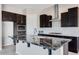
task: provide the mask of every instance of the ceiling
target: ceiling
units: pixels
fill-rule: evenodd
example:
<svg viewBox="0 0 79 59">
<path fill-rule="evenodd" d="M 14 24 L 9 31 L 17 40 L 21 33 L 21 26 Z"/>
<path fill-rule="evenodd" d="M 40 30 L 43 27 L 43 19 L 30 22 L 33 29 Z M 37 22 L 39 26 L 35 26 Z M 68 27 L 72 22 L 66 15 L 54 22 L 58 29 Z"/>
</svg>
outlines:
<svg viewBox="0 0 79 59">
<path fill-rule="evenodd" d="M 22 10 L 27 10 L 28 13 L 28 11 L 31 12 L 39 12 L 46 8 L 47 8 L 51 6 L 53 6 L 53 4 L 3 4 L 3 6 L 8 7 L 16 8 Z"/>
<path fill-rule="evenodd" d="M 21 9 L 42 9 L 52 6 L 52 4 L 6 4 L 4 5 L 15 7 Z"/>
</svg>

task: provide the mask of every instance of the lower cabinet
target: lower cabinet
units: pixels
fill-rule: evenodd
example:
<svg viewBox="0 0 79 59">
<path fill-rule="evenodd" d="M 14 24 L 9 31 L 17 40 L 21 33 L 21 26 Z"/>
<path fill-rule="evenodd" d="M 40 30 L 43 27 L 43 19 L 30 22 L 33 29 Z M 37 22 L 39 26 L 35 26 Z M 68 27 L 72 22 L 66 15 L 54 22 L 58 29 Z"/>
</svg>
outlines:
<svg viewBox="0 0 79 59">
<path fill-rule="evenodd" d="M 71 52 L 78 53 L 79 47 L 79 38 L 75 37 L 74 39 L 73 37 L 71 42 L 69 42 L 69 47 L 68 45 L 69 48 L 70 53 Z"/>
</svg>

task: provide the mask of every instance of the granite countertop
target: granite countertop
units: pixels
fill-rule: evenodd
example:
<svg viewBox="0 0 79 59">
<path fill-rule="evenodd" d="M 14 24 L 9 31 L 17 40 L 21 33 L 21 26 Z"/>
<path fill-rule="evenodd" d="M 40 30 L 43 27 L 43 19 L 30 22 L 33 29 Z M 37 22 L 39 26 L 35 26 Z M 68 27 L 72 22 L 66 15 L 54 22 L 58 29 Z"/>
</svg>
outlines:
<svg viewBox="0 0 79 59">
<path fill-rule="evenodd" d="M 38 34 L 40 37 L 40 35 L 44 36 L 48 36 L 59 37 L 79 37 L 79 35 L 77 34 L 71 34 L 73 35 L 67 34 L 61 34 L 63 33 L 59 34 L 47 34 L 43 33 L 45 34 Z"/>
<path fill-rule="evenodd" d="M 77 37 L 79 37 L 79 34 L 49 34 L 51 35 L 55 35 L 66 36 Z"/>
<path fill-rule="evenodd" d="M 70 42 L 72 40 L 68 39 L 65 39 L 61 38 L 63 39 L 52 37 L 43 36 L 33 35 L 27 35 L 27 43 L 30 43 L 41 47 L 50 49 L 55 50 L 56 50 L 62 46 L 66 43 Z M 28 39 L 29 39 L 29 40 L 28 41 Z"/>
</svg>

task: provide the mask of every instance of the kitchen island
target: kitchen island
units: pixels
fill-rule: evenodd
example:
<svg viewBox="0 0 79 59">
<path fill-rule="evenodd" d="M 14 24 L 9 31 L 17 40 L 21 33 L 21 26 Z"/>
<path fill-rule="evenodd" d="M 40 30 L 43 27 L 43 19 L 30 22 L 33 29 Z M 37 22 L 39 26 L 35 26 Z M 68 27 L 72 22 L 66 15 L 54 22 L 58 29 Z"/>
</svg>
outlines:
<svg viewBox="0 0 79 59">
<path fill-rule="evenodd" d="M 65 39 L 53 37 L 42 36 L 34 35 L 27 35 L 26 38 L 27 36 L 27 40 L 25 42 L 19 41 L 20 42 L 16 44 L 16 53 L 22 55 L 68 55 L 68 43 L 72 40 L 68 39 Z"/>
<path fill-rule="evenodd" d="M 38 34 L 38 36 L 42 36 L 53 37 L 66 39 L 72 39 L 72 41 L 68 43 L 68 50 L 71 52 L 78 53 L 79 51 L 79 35 L 77 34 L 78 35 L 74 34 L 71 35 L 67 34 Z"/>
</svg>

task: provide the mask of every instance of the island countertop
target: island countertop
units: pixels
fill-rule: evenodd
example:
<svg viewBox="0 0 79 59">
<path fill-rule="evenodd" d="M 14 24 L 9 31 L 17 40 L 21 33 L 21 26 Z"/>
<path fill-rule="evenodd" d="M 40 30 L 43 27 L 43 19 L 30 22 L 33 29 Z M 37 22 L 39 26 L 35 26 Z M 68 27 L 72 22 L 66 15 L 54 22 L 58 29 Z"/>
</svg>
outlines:
<svg viewBox="0 0 79 59">
<path fill-rule="evenodd" d="M 79 37 L 79 35 L 75 35 L 71 34 L 73 35 L 63 34 L 37 34 L 40 36 L 45 36 L 54 37 L 65 38 L 75 38 Z"/>
<path fill-rule="evenodd" d="M 16 51 L 20 53 L 27 54 L 34 54 L 32 53 L 36 54 L 45 53 L 49 55 L 52 55 L 54 51 L 55 52 L 61 54 L 66 54 L 67 56 L 68 52 L 68 48 L 67 50 L 68 46 L 68 43 L 72 40 L 70 39 L 59 38 L 53 37 L 44 36 L 32 35 L 28 35 L 26 36 L 27 40 L 25 41 L 23 41 L 25 42 L 21 44 L 19 43 L 23 40 L 20 40 L 20 42 L 16 44 Z M 63 51 L 61 53 L 60 49 L 61 50 Z M 56 51 L 60 51 L 60 52 L 56 52 Z M 37 47 L 38 47 L 38 48 L 37 49 Z M 62 47 L 63 47 L 63 48 L 62 49 Z M 21 49 L 20 50 L 20 48 L 21 48 Z M 23 49 L 22 50 L 22 48 L 23 48 Z M 23 52 L 22 53 L 22 51 L 23 51 Z M 29 52 L 28 53 L 28 51 L 29 51 Z M 31 51 L 33 52 L 30 52 Z M 41 51 L 42 51 L 42 52 L 41 53 Z"/>
<path fill-rule="evenodd" d="M 61 34 L 37 34 L 40 36 L 45 36 L 52 37 L 61 38 L 65 39 L 63 38 L 68 39 L 73 39 L 71 40 L 73 41 L 69 42 L 68 47 L 70 52 L 78 53 L 79 51 L 79 35 L 71 34 L 73 35 Z"/>
<path fill-rule="evenodd" d="M 52 37 L 44 36 L 32 35 L 27 35 L 27 43 L 29 43 L 43 47 L 50 49 L 55 50 L 59 48 L 65 44 L 66 43 L 70 42 L 72 40 L 68 39 L 60 38 Z"/>
</svg>

